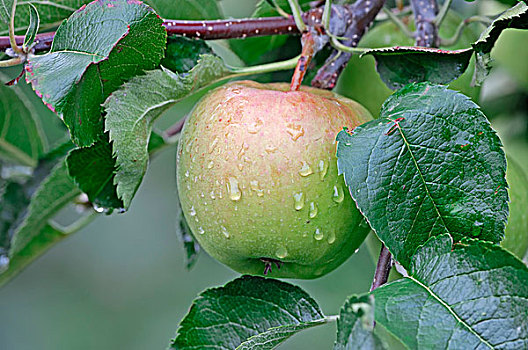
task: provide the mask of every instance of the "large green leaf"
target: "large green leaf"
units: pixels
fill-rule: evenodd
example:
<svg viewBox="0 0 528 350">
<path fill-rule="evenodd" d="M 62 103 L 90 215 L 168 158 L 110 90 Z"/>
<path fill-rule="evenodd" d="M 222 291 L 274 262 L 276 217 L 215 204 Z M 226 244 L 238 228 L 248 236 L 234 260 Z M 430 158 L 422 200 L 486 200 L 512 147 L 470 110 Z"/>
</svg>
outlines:
<svg viewBox="0 0 528 350">
<path fill-rule="evenodd" d="M 75 143 L 81 146 L 91 146 L 103 133 L 103 119 L 101 115 L 101 103 L 126 80 L 147 70 L 157 67 L 164 53 L 166 37 L 166 32 L 159 17 L 148 7 L 137 1 L 115 0 L 97 0 L 75 12 L 67 21 L 63 22 L 57 31 L 50 52 L 44 55 L 30 57 L 27 66 L 27 79 L 44 102 L 57 112 L 68 127 Z"/>
<path fill-rule="evenodd" d="M 402 265 L 407 267 L 416 248 L 433 236 L 448 233 L 457 241 L 467 236 L 495 242 L 502 240 L 508 213 L 508 197 L 505 177 L 506 163 L 500 140 L 477 105 L 461 94 L 441 86 L 421 83 L 409 85 L 393 94 L 384 104 L 379 119 L 359 126 L 350 133 L 342 130 L 337 137 L 338 171 L 343 174 L 350 193 L 376 233 Z"/>
<path fill-rule="evenodd" d="M 337 339 L 333 350 L 383 350 L 385 348 L 381 341 L 374 332 L 374 297 L 367 295 L 361 296 L 352 296 L 347 299 L 341 309 L 337 323 Z"/>
<path fill-rule="evenodd" d="M 523 29 L 528 29 L 528 6 L 524 1 L 520 1 L 514 6 L 507 10 L 494 20 L 490 26 L 483 32 L 482 31 L 480 38 L 472 45 L 476 53 L 476 62 L 475 79 L 477 83 L 481 83 L 487 75 L 491 67 L 491 58 L 490 53 L 496 42 L 503 30 L 510 28 Z"/>
<path fill-rule="evenodd" d="M 113 145 L 113 152 L 116 157 L 117 171 L 114 182 L 117 186 L 117 196 L 123 200 L 124 207 L 128 208 L 133 197 L 142 180 L 148 164 L 148 152 L 147 148 L 153 122 L 166 110 L 180 100 L 221 78 L 227 76 L 229 72 L 220 58 L 210 55 L 203 55 L 197 65 L 185 74 L 177 74 L 166 69 L 150 71 L 146 75 L 133 78 L 111 96 L 104 104 L 106 114 L 106 127 Z"/>
<path fill-rule="evenodd" d="M 426 48 L 410 47 L 392 47 L 390 48 L 373 49 L 365 52 L 365 55 L 372 55 L 376 60 L 376 69 L 382 79 L 389 88 L 393 89 L 397 89 L 414 82 L 425 82 L 427 81 L 438 84 L 447 84 L 462 75 L 468 67 L 473 51 L 468 49 L 453 51 Z"/>
<path fill-rule="evenodd" d="M 208 46 L 204 40 L 186 38 L 182 36 L 170 36 L 167 41 L 167 47 L 165 55 L 161 62 L 162 66 L 176 73 L 184 73 L 192 69 L 198 62 L 201 55 L 209 54 L 213 54 L 212 49 Z"/>
<path fill-rule="evenodd" d="M 449 235 L 445 234 L 431 239 L 419 249 L 414 257 L 408 277 L 376 289 L 373 293 L 375 297 L 375 319 L 378 326 L 383 326 L 411 349 L 528 349 L 528 267 L 510 253 L 491 243 L 468 239 L 461 243 L 455 245 Z"/>
<path fill-rule="evenodd" d="M 180 0 L 176 1 L 172 0 L 147 0 L 146 2 L 155 9 L 157 13 L 164 18 L 192 20 L 206 20 L 223 18 L 219 5 L 219 1 L 215 0 Z"/>
<path fill-rule="evenodd" d="M 7 87 L 2 83 L 8 80 L 7 76 L 0 72 L 0 160 L 31 166 L 36 166 L 38 157 L 42 154 L 45 144 L 45 139 L 38 119 L 34 107 L 20 87 L 16 86 Z"/>
<path fill-rule="evenodd" d="M 171 349 L 271 349 L 290 336 L 303 329 L 325 323 L 325 317 L 317 304 L 308 294 L 298 287 L 277 280 L 248 276 L 243 276 L 221 287 L 206 290 L 195 300 L 189 312 L 180 325 L 176 338 L 171 341 Z"/>
<path fill-rule="evenodd" d="M 42 28 L 50 28 L 54 26 L 58 26 L 62 20 L 70 16 L 74 11 L 78 9 L 83 5 L 94 0 L 47 0 L 45 1 L 18 1 L 18 4 L 15 17 L 15 30 L 18 32 L 24 31 L 29 25 L 30 21 L 30 4 L 35 6 L 40 16 L 40 20 Z M 5 35 L 8 33 L 7 28 L 1 27 L 0 30 L 0 35 Z"/>
</svg>

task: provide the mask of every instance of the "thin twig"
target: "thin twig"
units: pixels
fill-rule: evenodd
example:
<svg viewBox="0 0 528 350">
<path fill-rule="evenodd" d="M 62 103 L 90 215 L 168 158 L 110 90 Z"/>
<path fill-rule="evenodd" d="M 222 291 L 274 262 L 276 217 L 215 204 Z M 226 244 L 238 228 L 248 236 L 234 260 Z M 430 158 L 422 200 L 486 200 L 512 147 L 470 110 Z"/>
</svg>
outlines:
<svg viewBox="0 0 528 350">
<path fill-rule="evenodd" d="M 427 47 L 438 47 L 439 42 L 438 37 L 438 28 L 435 22 L 438 11 L 437 0 L 411 0 L 411 5 L 413 10 L 415 21 L 416 30 L 415 35 L 415 42 L 416 46 Z"/>
<path fill-rule="evenodd" d="M 466 19 L 460 23 L 452 37 L 444 39 L 445 38 L 440 38 L 440 46 L 451 46 L 455 44 L 460 38 L 462 34 L 465 27 L 471 23 L 477 22 L 482 23 L 486 25 L 491 25 L 492 20 L 487 17 L 479 16 L 473 16 Z"/>
<path fill-rule="evenodd" d="M 385 3 L 385 0 L 357 0 L 350 8 L 352 16 L 348 23 L 348 27 L 344 35 L 348 39 L 343 42 L 343 46 L 356 47 L 359 41 L 373 21 Z M 313 86 L 325 89 L 332 89 L 335 85 L 340 74 L 350 59 L 352 54 L 349 52 L 342 52 L 334 50 L 325 63 L 319 70 L 312 82 Z"/>
<path fill-rule="evenodd" d="M 439 12 L 434 21 L 438 29 L 440 27 L 447 14 L 452 2 L 452 0 L 444 0 L 444 2 Z"/>
<path fill-rule="evenodd" d="M 410 31 L 409 30 L 406 24 L 401 21 L 391 10 L 384 7 L 382 8 L 383 11 L 394 24 L 396 24 L 403 34 L 410 38 L 414 38 L 414 34 Z"/>
<path fill-rule="evenodd" d="M 382 245 L 373 281 L 371 287 L 370 291 L 374 290 L 387 282 L 392 265 L 392 258 L 391 254 L 382 242 Z"/>
</svg>

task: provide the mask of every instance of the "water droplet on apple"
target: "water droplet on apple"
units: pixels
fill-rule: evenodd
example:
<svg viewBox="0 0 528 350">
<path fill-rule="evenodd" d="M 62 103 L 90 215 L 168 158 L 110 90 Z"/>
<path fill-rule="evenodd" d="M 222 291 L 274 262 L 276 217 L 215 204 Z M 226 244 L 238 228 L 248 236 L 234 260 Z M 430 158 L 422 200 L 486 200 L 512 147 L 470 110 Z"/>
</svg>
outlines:
<svg viewBox="0 0 528 350">
<path fill-rule="evenodd" d="M 195 216 L 196 215 L 196 211 L 194 207 L 195 206 L 191 206 L 190 211 L 189 209 L 189 213 L 191 216 Z"/>
<path fill-rule="evenodd" d="M 336 238 L 335 233 L 332 231 L 331 231 L 328 236 L 327 239 L 328 244 L 331 244 L 335 242 Z"/>
<path fill-rule="evenodd" d="M 314 239 L 318 241 L 322 240 L 324 237 L 324 235 L 322 231 L 318 228 L 315 231 L 314 235 Z"/>
<path fill-rule="evenodd" d="M 280 259 L 285 259 L 288 254 L 287 249 L 284 247 L 279 247 L 276 252 L 275 255 Z"/>
<path fill-rule="evenodd" d="M 318 208 L 316 203 L 314 202 L 310 202 L 309 215 L 309 217 L 313 219 L 314 218 L 317 216 L 318 212 Z"/>
<path fill-rule="evenodd" d="M 265 151 L 269 153 L 272 153 L 276 151 L 277 149 L 278 148 L 272 145 L 269 144 L 265 146 Z"/>
<path fill-rule="evenodd" d="M 286 126 L 286 132 L 290 135 L 292 140 L 295 141 L 304 135 L 304 127 L 303 129 L 302 125 L 298 125 L 293 123 L 288 123 Z"/>
<path fill-rule="evenodd" d="M 321 181 L 323 181 L 326 174 L 327 174 L 328 168 L 328 162 L 327 164 L 324 160 L 320 160 L 318 164 L 319 177 Z"/>
<path fill-rule="evenodd" d="M 189 177 L 190 173 L 189 175 L 189 171 L 186 171 L 184 175 L 186 176 L 184 177 Z"/>
<path fill-rule="evenodd" d="M 202 227 L 198 227 L 198 233 L 201 235 L 205 233 L 205 231 Z"/>
<path fill-rule="evenodd" d="M 216 199 L 216 197 L 213 189 L 210 193 L 211 200 L 212 199 Z"/>
<path fill-rule="evenodd" d="M 219 139 L 215 137 L 211 144 L 210 144 L 208 149 L 208 153 L 212 153 L 214 150 L 217 144 L 218 140 Z"/>
<path fill-rule="evenodd" d="M 0 255 L 0 274 L 6 271 L 9 267 L 10 260 L 8 256 L 6 255 Z"/>
<path fill-rule="evenodd" d="M 229 233 L 225 227 L 221 225 L 220 228 L 221 226 L 221 231 L 223 235 L 227 238 L 230 238 L 230 234 Z"/>
<path fill-rule="evenodd" d="M 305 197 L 303 192 L 298 192 L 300 193 L 295 193 L 293 194 L 294 202 L 294 207 L 297 211 L 301 210 L 304 206 L 305 201 Z"/>
<path fill-rule="evenodd" d="M 229 192 L 229 198 L 234 201 L 237 201 L 241 199 L 242 194 L 239 187 L 237 179 L 233 177 L 229 177 L 227 183 L 226 182 L 227 190 L 228 194 Z"/>
<path fill-rule="evenodd" d="M 303 161 L 301 161 L 301 169 L 299 170 L 299 174 L 304 177 L 306 177 L 312 174 L 313 172 L 310 166 L 307 162 Z"/>
<path fill-rule="evenodd" d="M 258 133 L 261 128 L 263 124 L 262 120 L 259 118 L 255 118 L 257 119 L 253 122 L 249 124 L 247 129 L 249 133 L 254 134 Z"/>
<path fill-rule="evenodd" d="M 344 193 L 342 187 L 339 185 L 334 185 L 333 190 L 332 197 L 333 201 L 337 203 L 341 203 L 344 199 Z"/>
<path fill-rule="evenodd" d="M 207 168 L 209 169 L 213 168 L 214 164 L 214 163 L 212 160 L 208 163 Z"/>
</svg>

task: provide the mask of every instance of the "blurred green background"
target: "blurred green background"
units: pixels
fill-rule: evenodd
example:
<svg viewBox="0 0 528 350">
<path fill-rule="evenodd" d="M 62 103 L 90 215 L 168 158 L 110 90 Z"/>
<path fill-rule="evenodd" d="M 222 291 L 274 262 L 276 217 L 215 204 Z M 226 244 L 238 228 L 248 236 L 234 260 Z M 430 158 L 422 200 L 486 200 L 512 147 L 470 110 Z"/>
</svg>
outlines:
<svg viewBox="0 0 528 350">
<path fill-rule="evenodd" d="M 10 350 L 47 349 L 164 349 L 197 294 L 206 288 L 223 284 L 238 275 L 202 253 L 191 272 L 184 269 L 183 250 L 175 231 L 175 220 L 177 204 L 175 194 L 175 148 L 169 148 L 154 158 L 129 212 L 120 215 L 102 216 L 90 225 L 57 245 L 0 291 L 0 348 Z M 480 92 L 480 102 L 485 112 L 499 131 L 509 153 L 528 171 L 527 113 L 528 93 L 528 46 L 518 44 L 528 42 L 527 32 L 509 31 L 502 36 L 493 56 L 497 59 L 494 71 Z M 364 246 L 359 251 L 338 269 L 321 279 L 310 281 L 291 281 L 306 290 L 315 298 L 327 315 L 336 314 L 347 295 L 368 291 L 375 266 Z M 280 349 L 331 349 L 335 336 L 335 323 L 305 331 L 286 342 Z M 354 98 L 356 89 L 377 91 L 371 74 L 363 74 L 355 67 L 348 67 L 339 84 L 339 91 Z M 254 1 L 223 0 L 222 4 L 226 15 L 236 17 L 246 16 L 252 12 Z M 60 121 L 48 111 L 41 107 L 47 129 L 52 141 L 61 135 Z M 184 115 L 195 98 L 169 112 L 160 122 L 160 127 L 170 125 L 175 119 Z M 475 5 L 479 11 L 496 11 L 496 3 L 482 1 L 483 5 Z M 462 5 L 461 10 L 466 12 L 469 5 Z M 361 94 L 361 99 L 369 99 L 369 95 Z M 10 76 L 14 71 L 2 71 Z"/>
</svg>

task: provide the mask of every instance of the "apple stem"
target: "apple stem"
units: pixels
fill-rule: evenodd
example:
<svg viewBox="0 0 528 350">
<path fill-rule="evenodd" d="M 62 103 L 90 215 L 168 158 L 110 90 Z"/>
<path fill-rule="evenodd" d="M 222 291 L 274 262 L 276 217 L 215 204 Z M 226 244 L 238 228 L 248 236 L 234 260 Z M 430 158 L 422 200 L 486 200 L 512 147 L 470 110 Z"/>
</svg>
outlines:
<svg viewBox="0 0 528 350">
<path fill-rule="evenodd" d="M 373 280 L 370 291 L 374 290 L 387 282 L 391 268 L 392 268 L 393 263 L 391 254 L 384 244 L 382 242 L 382 245 L 376 268 L 375 274 Z"/>
<path fill-rule="evenodd" d="M 302 36 L 301 43 L 302 41 L 302 52 L 297 62 L 294 73 L 291 80 L 290 91 L 297 91 L 299 90 L 305 75 L 308 67 L 315 53 L 315 41 L 311 31 L 306 31 Z"/>
</svg>

